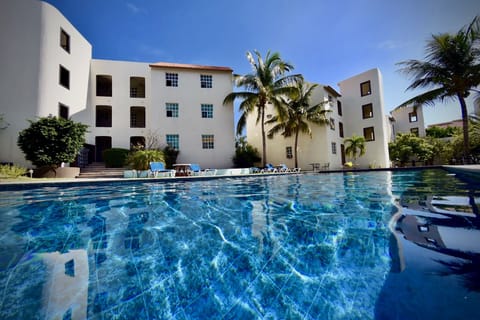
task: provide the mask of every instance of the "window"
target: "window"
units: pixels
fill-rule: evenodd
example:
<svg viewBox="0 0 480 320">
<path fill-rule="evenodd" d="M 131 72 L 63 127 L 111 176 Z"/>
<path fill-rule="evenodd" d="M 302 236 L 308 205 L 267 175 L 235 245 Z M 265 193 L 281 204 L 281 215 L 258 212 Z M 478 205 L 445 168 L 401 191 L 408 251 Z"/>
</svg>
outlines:
<svg viewBox="0 0 480 320">
<path fill-rule="evenodd" d="M 59 118 L 68 119 L 69 117 L 69 108 L 67 106 L 60 103 L 59 104 Z"/>
<path fill-rule="evenodd" d="M 111 97 L 112 95 L 112 76 L 108 75 L 97 75 L 96 78 L 96 95 L 98 96 L 102 96 Z"/>
<path fill-rule="evenodd" d="M 145 149 L 145 141 L 146 141 L 145 137 L 141 136 L 131 136 L 130 139 L 130 149 L 133 150 L 140 150 Z"/>
<path fill-rule="evenodd" d="M 363 119 L 372 118 L 373 118 L 373 106 L 371 103 L 362 106 L 362 115 Z"/>
<path fill-rule="evenodd" d="M 211 104 L 202 104 L 201 106 L 201 110 L 202 118 L 213 118 L 213 105 Z"/>
<path fill-rule="evenodd" d="M 370 81 L 367 81 L 360 84 L 361 93 L 361 96 L 371 95 L 371 85 Z"/>
<path fill-rule="evenodd" d="M 332 154 L 336 154 L 337 152 L 336 143 L 334 142 L 331 143 L 331 148 Z"/>
<path fill-rule="evenodd" d="M 175 150 L 179 150 L 179 135 L 177 134 L 167 134 L 166 137 L 166 144 L 175 149 Z"/>
<path fill-rule="evenodd" d="M 212 75 L 200 75 L 200 78 L 201 88 L 212 88 Z"/>
<path fill-rule="evenodd" d="M 61 65 L 60 64 L 59 71 L 59 84 L 68 89 L 69 89 L 69 83 L 70 85 L 69 76 L 69 70 L 68 70 L 64 67 Z"/>
<path fill-rule="evenodd" d="M 342 116 L 342 103 L 339 101 L 337 101 L 337 107 L 338 115 Z"/>
<path fill-rule="evenodd" d="M 419 135 L 419 129 L 417 126 L 416 128 L 412 128 L 411 127 L 410 132 L 418 137 Z"/>
<path fill-rule="evenodd" d="M 366 141 L 374 141 L 375 139 L 374 131 L 374 127 L 368 127 L 363 129 L 364 137 Z"/>
<path fill-rule="evenodd" d="M 409 113 L 409 122 L 417 122 L 418 118 L 417 119 L 417 114 L 414 110 L 414 112 Z"/>
<path fill-rule="evenodd" d="M 62 29 L 61 28 L 60 37 L 60 45 L 63 49 L 69 53 L 70 53 L 70 36 Z"/>
<path fill-rule="evenodd" d="M 343 123 L 341 122 L 339 122 L 339 137 L 343 138 L 344 136 Z"/>
<path fill-rule="evenodd" d="M 145 128 L 145 107 L 131 107 L 130 110 L 130 127 L 133 128 Z"/>
<path fill-rule="evenodd" d="M 293 151 L 291 146 L 287 146 L 286 149 L 286 158 L 290 159 L 293 158 L 293 154 L 292 150 Z"/>
<path fill-rule="evenodd" d="M 166 103 L 166 117 L 173 117 L 178 118 L 179 114 L 178 109 L 178 104 L 176 103 Z"/>
<path fill-rule="evenodd" d="M 96 127 L 112 127 L 112 106 L 98 105 L 96 107 Z"/>
<path fill-rule="evenodd" d="M 335 120 L 332 118 L 330 118 L 329 122 L 331 130 L 335 130 Z"/>
<path fill-rule="evenodd" d="M 130 97 L 133 98 L 145 98 L 145 78 L 143 77 L 130 77 Z"/>
<path fill-rule="evenodd" d="M 166 73 L 165 76 L 166 82 L 166 86 L 171 87 L 178 87 L 178 74 L 176 73 Z"/>
<path fill-rule="evenodd" d="M 333 103 L 333 97 L 330 95 L 328 95 L 328 101 L 331 106 Z"/>
<path fill-rule="evenodd" d="M 202 148 L 205 149 L 214 149 L 214 135 L 202 135 Z"/>
</svg>

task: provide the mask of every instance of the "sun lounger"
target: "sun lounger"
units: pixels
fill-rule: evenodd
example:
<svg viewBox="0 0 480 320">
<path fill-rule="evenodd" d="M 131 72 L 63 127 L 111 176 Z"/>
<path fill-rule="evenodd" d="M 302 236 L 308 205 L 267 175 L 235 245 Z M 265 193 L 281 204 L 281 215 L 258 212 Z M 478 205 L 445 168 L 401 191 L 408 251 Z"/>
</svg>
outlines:
<svg viewBox="0 0 480 320">
<path fill-rule="evenodd" d="M 261 169 L 261 173 L 276 173 L 278 172 L 277 168 L 275 168 L 272 164 L 268 163 L 265 168 Z"/>
<path fill-rule="evenodd" d="M 164 163 L 160 162 L 150 162 L 150 173 L 156 178 L 158 175 L 160 173 L 170 177 L 174 177 L 175 175 L 175 170 L 167 169 L 165 169 L 165 167 Z"/>
<path fill-rule="evenodd" d="M 216 175 L 217 170 L 215 169 L 208 169 L 202 170 L 199 164 L 190 164 L 191 175 L 196 176 L 200 176 L 205 175 L 203 176 L 209 175 L 213 176 Z"/>
</svg>

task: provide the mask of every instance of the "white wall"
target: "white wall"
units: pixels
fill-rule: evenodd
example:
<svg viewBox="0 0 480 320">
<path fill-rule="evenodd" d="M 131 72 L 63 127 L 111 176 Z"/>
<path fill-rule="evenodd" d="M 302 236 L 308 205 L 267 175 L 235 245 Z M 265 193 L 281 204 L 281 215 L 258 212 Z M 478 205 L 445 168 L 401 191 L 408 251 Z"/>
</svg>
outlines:
<svg viewBox="0 0 480 320">
<path fill-rule="evenodd" d="M 388 145 L 389 135 L 386 129 L 387 125 L 384 109 L 383 88 L 383 82 L 381 74 L 378 69 L 372 69 L 365 72 L 342 81 L 338 84 L 342 95 L 345 138 L 352 136 L 354 134 L 358 136 L 363 136 L 363 129 L 369 127 L 374 127 L 375 140 L 366 142 L 366 154 L 357 159 L 357 164 L 363 168 L 367 168 L 371 165 L 386 167 L 390 166 L 388 151 Z M 362 112 L 362 106 L 372 102 L 373 108 L 373 118 L 363 119 Z M 371 84 L 371 94 L 361 97 L 360 84 L 369 80 Z"/>
<path fill-rule="evenodd" d="M 184 68 L 164 67 L 153 66 L 151 71 L 152 87 L 151 113 L 152 127 L 159 132 L 162 141 L 166 142 L 166 134 L 178 134 L 180 151 L 177 161 L 179 163 L 199 163 L 202 168 L 227 168 L 232 166 L 232 158 L 234 154 L 233 104 L 226 106 L 222 104 L 225 97 L 233 90 L 232 77 L 231 71 L 217 71 L 208 69 L 204 70 Z M 177 103 L 179 107 L 179 118 L 166 117 L 165 103 Z M 201 134 L 214 134 L 214 149 L 202 149 Z M 166 87 L 165 82 L 165 72 L 178 73 L 178 87 Z M 200 74 L 212 75 L 213 83 L 213 88 L 200 88 Z M 213 104 L 213 118 L 201 118 L 201 104 Z"/>
<path fill-rule="evenodd" d="M 4 114 L 4 120 L 9 123 L 8 128 L 0 131 L 0 162 L 12 162 L 26 166 L 30 165 L 24 158 L 23 154 L 17 146 L 18 132 L 29 126 L 28 119 L 34 120 L 38 117 L 52 115 L 58 116 L 58 104 L 62 103 L 70 107 L 70 114 L 86 107 L 88 67 L 91 56 L 91 46 L 63 16 L 58 10 L 46 3 L 36 0 L 4 0 L 0 12 L 0 40 L 5 44 L 0 51 L 0 58 L 2 62 L 0 81 L 0 114 Z M 70 91 L 59 85 L 59 67 L 60 63 L 70 70 Z M 69 55 L 60 45 L 60 28 L 64 29 L 71 36 L 71 50 Z"/>
<path fill-rule="evenodd" d="M 393 133 L 395 137 L 399 133 L 410 133 L 412 128 L 419 128 L 419 137 L 425 137 L 426 135 L 424 121 L 423 109 L 422 106 L 417 106 L 416 110 L 417 118 L 417 122 L 410 122 L 409 113 L 414 112 L 414 106 L 406 106 L 404 107 L 398 107 L 391 111 L 391 115 L 395 120 L 392 125 L 393 127 Z"/>
</svg>

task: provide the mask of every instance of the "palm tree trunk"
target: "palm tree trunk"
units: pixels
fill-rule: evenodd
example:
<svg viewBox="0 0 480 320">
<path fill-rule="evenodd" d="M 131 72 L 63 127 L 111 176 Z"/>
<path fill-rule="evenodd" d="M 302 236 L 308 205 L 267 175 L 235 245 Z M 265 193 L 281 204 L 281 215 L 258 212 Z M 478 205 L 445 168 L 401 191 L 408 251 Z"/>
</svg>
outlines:
<svg viewBox="0 0 480 320">
<path fill-rule="evenodd" d="M 464 161 L 467 160 L 468 162 L 469 150 L 469 140 L 468 119 L 468 113 L 466 103 L 464 98 L 462 94 L 457 94 L 457 96 L 460 102 L 461 108 L 462 119 L 463 133 L 463 153 Z"/>
<path fill-rule="evenodd" d="M 298 168 L 298 153 L 297 149 L 298 143 L 299 130 L 297 127 L 295 135 L 294 150 L 294 160 L 295 164 L 294 167 L 297 168 Z"/>
<path fill-rule="evenodd" d="M 264 121 L 265 123 L 265 108 L 264 106 L 259 108 L 261 108 L 261 122 L 262 140 L 262 165 L 265 169 L 267 161 L 266 160 L 266 141 L 265 126 Z"/>
</svg>

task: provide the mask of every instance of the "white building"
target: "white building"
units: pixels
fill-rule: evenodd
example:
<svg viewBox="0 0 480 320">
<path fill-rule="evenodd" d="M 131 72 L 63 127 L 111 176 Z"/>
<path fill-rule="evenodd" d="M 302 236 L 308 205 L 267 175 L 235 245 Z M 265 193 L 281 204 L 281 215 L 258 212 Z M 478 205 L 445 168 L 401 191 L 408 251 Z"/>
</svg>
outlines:
<svg viewBox="0 0 480 320">
<path fill-rule="evenodd" d="M 378 69 L 373 69 L 339 82 L 340 94 L 330 86 L 319 85 L 315 90 L 311 100 L 312 105 L 325 101 L 329 102 L 325 108 L 332 111 L 327 115 L 331 124 L 322 126 L 311 124 L 312 138 L 304 134 L 300 135 L 298 146 L 298 166 L 304 169 L 312 169 L 315 163 L 320 164 L 320 169 L 324 167 L 330 169 L 341 169 L 346 161 L 350 160 L 345 154 L 345 148 L 344 139 L 357 135 L 365 137 L 366 141 L 366 154 L 355 161 L 360 168 L 368 168 L 369 166 L 386 167 L 390 166 L 388 151 L 388 122 L 384 111 L 382 77 Z M 293 152 L 294 144 L 294 137 L 284 138 L 280 134 L 271 139 L 267 139 L 267 161 L 274 164 L 284 163 L 290 167 L 294 166 Z M 247 141 L 261 152 L 262 144 L 260 127 L 256 123 L 256 114 L 247 118 Z M 267 111 L 267 118 L 271 117 L 275 111 L 270 107 Z"/>
<path fill-rule="evenodd" d="M 426 135 L 424 120 L 423 109 L 422 105 L 417 105 L 415 108 L 412 104 L 408 106 L 401 106 L 394 109 L 390 113 L 393 118 L 392 125 L 392 134 L 391 141 L 395 140 L 395 136 L 399 133 L 412 133 L 420 137 L 425 137 Z"/>
<path fill-rule="evenodd" d="M 113 147 L 129 148 L 133 144 L 144 143 L 147 138 L 153 135 L 159 138 L 161 144 L 174 146 L 180 151 L 177 161 L 199 163 L 202 167 L 231 168 L 234 150 L 233 105 L 223 106 L 223 98 L 232 91 L 232 68 L 165 63 L 143 63 L 92 59 L 92 46 L 57 9 L 45 2 L 34 0 L 7 0 L 2 3 L 0 14 L 0 38 L 5 45 L 0 51 L 0 58 L 3 62 L 0 78 L 0 112 L 9 126 L 0 132 L 0 162 L 11 162 L 23 165 L 28 165 L 16 143 L 19 132 L 29 126 L 28 120 L 51 115 L 69 118 L 89 125 L 89 131 L 86 137 L 87 143 L 92 146 L 91 155 L 96 161 L 102 161 L 102 150 Z"/>
</svg>

